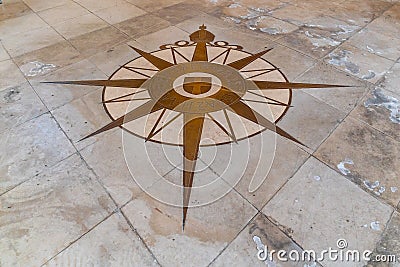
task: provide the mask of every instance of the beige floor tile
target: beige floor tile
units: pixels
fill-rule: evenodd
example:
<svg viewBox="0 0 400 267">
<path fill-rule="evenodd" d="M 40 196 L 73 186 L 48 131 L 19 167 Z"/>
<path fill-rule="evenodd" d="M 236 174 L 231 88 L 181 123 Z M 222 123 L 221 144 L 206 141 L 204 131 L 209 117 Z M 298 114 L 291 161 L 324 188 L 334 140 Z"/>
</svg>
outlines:
<svg viewBox="0 0 400 267">
<path fill-rule="evenodd" d="M 123 65 L 127 63 L 133 59 L 139 56 L 132 48 L 125 44 L 122 44 L 115 47 L 111 48 L 104 52 L 100 52 L 92 56 L 88 60 L 91 62 L 104 73 L 108 76 L 110 76 L 118 69 Z M 146 48 L 141 47 L 137 42 L 133 41 L 128 43 L 135 47 L 139 47 L 141 50 Z"/>
<path fill-rule="evenodd" d="M 300 148 L 291 141 L 287 140 L 282 137 L 277 137 L 277 140 L 273 162 L 265 179 L 261 186 L 254 192 L 249 192 L 249 186 L 252 180 L 258 164 L 266 164 L 259 161 L 259 151 L 255 146 L 253 151 L 257 151 L 256 153 L 252 153 L 248 161 L 249 162 L 246 170 L 235 188 L 238 192 L 257 208 L 261 209 L 275 194 L 294 174 L 298 169 L 306 160 L 309 156 L 309 154 Z M 213 163 L 210 167 L 218 173 L 222 173 Z M 217 161 L 215 164 L 219 165 Z"/>
<path fill-rule="evenodd" d="M 138 237 L 131 229 L 121 214 L 114 214 L 91 231 L 58 255 L 44 266 L 59 266 L 68 265 L 74 262 L 78 262 L 84 266 L 92 265 L 97 266 L 158 266 L 154 259 Z"/>
<path fill-rule="evenodd" d="M 210 263 L 227 244 L 232 241 L 240 231 L 256 213 L 249 203 L 232 190 L 228 195 L 210 205 L 191 209 L 189 211 L 184 233 L 182 231 L 182 213 L 181 208 L 173 207 L 163 204 L 149 197 L 145 194 L 131 202 L 123 208 L 123 211 L 144 241 L 148 246 L 162 266 L 204 266 Z"/>
<path fill-rule="evenodd" d="M 15 86 L 22 83 L 26 81 L 23 75 L 16 65 L 10 60 L 0 61 L 0 91 L 10 87 Z"/>
<path fill-rule="evenodd" d="M 0 61 L 2 61 L 6 60 L 10 58 L 7 52 L 1 44 L 0 45 Z"/>
<path fill-rule="evenodd" d="M 75 18 L 53 25 L 55 30 L 67 39 L 69 39 L 81 35 L 103 28 L 109 25 L 106 22 L 94 15 L 90 13 L 85 15 Z"/>
<path fill-rule="evenodd" d="M 99 52 L 103 52 L 126 41 L 128 38 L 127 36 L 118 30 L 111 26 L 88 33 L 70 39 L 71 44 L 85 57 L 90 56 Z"/>
<path fill-rule="evenodd" d="M 316 61 L 310 57 L 296 51 L 280 45 L 272 45 L 273 50 L 268 53 L 263 57 L 279 68 L 290 81 L 292 81 L 296 78 L 301 74 L 316 64 Z"/>
<path fill-rule="evenodd" d="M 92 12 L 97 11 L 103 9 L 110 8 L 117 5 L 117 3 L 121 2 L 121 0 L 74 0 L 78 3 L 87 9 Z"/>
<path fill-rule="evenodd" d="M 372 83 L 376 83 L 395 63 L 392 61 L 376 55 L 365 50 L 360 49 L 345 43 L 325 57 L 324 61 L 357 77 Z"/>
<path fill-rule="evenodd" d="M 39 12 L 38 13 L 39 16 L 50 25 L 55 25 L 66 20 L 67 20 L 85 15 L 89 13 L 90 12 L 78 4 L 74 2 L 70 1 L 72 2 L 68 2 L 63 5 L 58 6 Z"/>
<path fill-rule="evenodd" d="M 370 30 L 369 31 L 367 26 L 367 28 L 357 34 L 350 39 L 347 43 L 351 45 L 365 50 L 369 52 L 395 61 L 400 58 L 400 39 L 384 35 L 384 34 Z"/>
<path fill-rule="evenodd" d="M 388 262 L 376 263 L 372 262 L 372 264 L 377 264 L 373 266 L 380 267 L 390 266 L 396 266 L 399 262 L 398 254 L 400 256 L 399 236 L 400 238 L 400 215 L 398 212 L 394 212 L 391 219 L 384 232 L 380 241 L 379 242 L 375 251 L 375 256 L 376 254 L 383 255 L 395 255 L 397 258 L 397 262 L 389 263 Z"/>
<path fill-rule="evenodd" d="M 307 9 L 293 5 L 288 5 L 279 9 L 270 11 L 272 12 L 269 13 L 274 17 L 293 24 L 298 26 L 302 26 L 308 23 L 314 19 L 320 16 L 322 16 L 322 10 L 312 9 Z"/>
<path fill-rule="evenodd" d="M 400 167 L 399 153 L 400 143 L 386 135 L 372 128 L 367 124 L 347 117 L 346 119 L 321 146 L 315 154 L 315 156 L 339 172 L 343 174 L 349 179 L 374 196 L 383 200 L 393 206 L 397 206 L 400 200 L 400 192 L 395 188 L 400 188 L 400 183 L 398 179 Z"/>
<path fill-rule="evenodd" d="M 303 250 L 287 236 L 263 214 L 259 214 L 248 225 L 222 253 L 211 265 L 212 267 L 221 266 L 267 266 L 277 266 L 300 267 L 309 266 L 314 263 L 311 261 L 298 261 L 300 262 L 287 261 L 287 262 L 278 260 L 276 256 L 272 254 L 272 260 L 263 261 L 257 258 L 258 249 L 263 250 L 265 245 L 269 251 L 276 250 L 274 251 L 284 250 L 288 252 L 292 251 L 296 251 L 301 254 Z M 321 265 L 315 265 L 316 267 Z"/>
<path fill-rule="evenodd" d="M 31 86 L 27 82 L 22 84 L 0 91 L 0 100 L 1 112 L 2 116 L 0 118 L 0 132 L 3 132 L 10 128 L 22 123 L 43 113 L 47 111 L 46 107 L 42 103 Z"/>
<path fill-rule="evenodd" d="M 180 3 L 170 6 L 166 7 L 155 12 L 153 14 L 163 19 L 168 21 L 173 25 L 181 22 L 185 20 L 190 19 L 199 15 L 199 10 L 196 10 L 194 5 L 187 3 L 183 2 L 185 3 Z"/>
<path fill-rule="evenodd" d="M 168 21 L 152 15 L 145 15 L 124 21 L 115 25 L 118 29 L 135 39 L 145 35 L 147 35 L 160 30 L 168 27 L 170 24 Z"/>
<path fill-rule="evenodd" d="M 296 79 L 296 82 L 315 83 L 344 85 L 349 87 L 341 88 L 335 87 L 331 88 L 313 89 L 304 89 L 303 91 L 332 106 L 346 113 L 347 114 L 354 108 L 364 95 L 370 85 L 355 78 L 350 75 L 336 69 L 331 65 L 323 63 L 319 63 Z"/>
<path fill-rule="evenodd" d="M 24 74 L 28 79 L 32 79 L 32 77 L 42 76 L 52 71 L 55 71 L 59 69 L 82 60 L 82 56 L 68 41 L 64 41 L 21 55 L 13 59 Z M 36 67 L 34 62 L 38 63 L 55 65 L 48 68 L 47 67 L 47 71 L 39 72 L 35 71 Z"/>
<path fill-rule="evenodd" d="M 8 36 L 2 40 L 3 45 L 7 50 L 12 57 L 16 57 L 26 53 L 46 47 L 62 41 L 64 40 L 55 30 L 49 27 L 45 27 L 37 29 L 28 32 L 14 35 Z"/>
<path fill-rule="evenodd" d="M 390 37 L 399 38 L 400 32 L 400 27 L 399 15 L 400 5 L 396 4 L 382 15 L 370 23 L 367 27 L 370 30 L 372 30 L 376 32 L 379 32 Z"/>
<path fill-rule="evenodd" d="M 81 150 L 81 154 L 90 167 L 98 176 L 101 182 L 120 207 L 125 204 L 130 200 L 140 194 L 141 190 L 132 177 L 125 162 L 124 153 L 122 148 L 123 144 L 121 139 L 122 135 L 121 131 L 117 130 L 110 134 L 99 135 L 96 142 Z"/>
<path fill-rule="evenodd" d="M 376 243 L 390 217 L 392 211 L 390 207 L 380 202 L 325 165 L 314 158 L 310 158 L 284 187 L 262 211 L 274 220 L 292 236 L 293 240 L 303 248 L 307 250 L 313 249 L 319 253 L 323 250 L 328 248 L 337 249 L 337 239 L 345 239 L 348 244 L 348 249 L 373 250 Z M 324 266 L 364 266 L 365 262 L 360 262 L 355 265 L 354 262 L 330 261 L 328 259 L 321 262 Z M 380 229 L 371 229 L 369 224 L 379 221 Z"/>
<path fill-rule="evenodd" d="M 344 1 L 338 5 L 334 8 L 327 10 L 326 14 L 338 19 L 351 23 L 356 25 L 363 26 L 367 24 L 379 16 L 393 4 L 388 1 L 376 1 L 372 0 L 358 1 L 352 0 L 350 1 Z"/>
<path fill-rule="evenodd" d="M 150 172 L 145 168 L 135 168 L 132 173 L 129 170 L 126 161 L 126 156 L 125 152 L 128 148 L 122 138 L 122 131 L 118 129 L 109 134 L 102 134 L 97 137 L 97 141 L 82 150 L 81 153 L 83 157 L 88 164 L 94 171 L 118 205 L 123 205 L 132 199 L 138 197 L 142 192 L 141 188 L 146 189 L 154 183 L 159 177 L 152 177 Z M 145 144 L 144 139 L 138 141 L 138 145 L 146 146 L 149 156 L 153 162 L 157 162 L 157 167 L 161 176 L 171 171 L 174 167 L 167 160 L 164 155 L 160 144 L 150 143 Z M 137 152 L 133 152 L 132 158 L 127 159 L 135 162 L 135 166 L 147 166 L 148 158 Z M 148 185 L 141 183 L 139 188 L 136 178 L 140 178 L 139 182 L 146 178 L 149 182 Z"/>
<path fill-rule="evenodd" d="M 160 9 L 177 4 L 184 1 L 185 0 L 166 0 L 158 1 L 156 5 L 153 0 L 128 0 L 127 1 L 140 8 L 149 12 L 153 12 Z"/>
<path fill-rule="evenodd" d="M 9 35 L 13 35 L 21 33 L 29 32 L 35 29 L 40 28 L 48 26 L 47 25 L 39 16 L 34 13 L 33 13 L 25 15 L 14 18 L 2 21 L 0 21 L 0 36 L 2 36 L 2 39 L 7 37 Z"/>
<path fill-rule="evenodd" d="M 294 32 L 287 34 L 278 40 L 277 42 L 284 45 L 318 59 L 326 55 L 340 45 L 341 41 L 335 40 L 329 31 L 321 29 L 316 28 L 312 28 L 302 27 L 302 28 Z"/>
<path fill-rule="evenodd" d="M 111 24 L 115 24 L 132 18 L 146 14 L 146 11 L 143 10 L 129 3 L 124 1 L 119 1 L 121 2 L 117 2 L 114 6 L 103 9 L 96 11 L 94 11 L 95 14 L 107 22 Z"/>
<path fill-rule="evenodd" d="M 24 0 L 24 1 L 33 11 L 37 12 L 48 9 L 66 4 L 71 2 L 73 1 L 67 0 Z"/>
<path fill-rule="evenodd" d="M 78 99 L 72 101 L 59 108 L 53 110 L 52 113 L 56 120 L 69 138 L 72 140 L 77 148 L 81 149 L 90 144 L 98 140 L 99 136 L 90 138 L 80 141 L 83 138 L 112 121 L 110 120 L 103 107 L 101 89 L 97 89 L 92 92 Z M 109 134 L 113 131 L 106 132 L 102 135 Z"/>
<path fill-rule="evenodd" d="M 1 197 L 1 219 L 3 223 L 0 229 L 0 248 L 2 252 L 1 264 L 5 266 L 22 266 L 33 265 L 38 266 L 44 263 L 105 218 L 114 209 L 114 205 L 101 186 L 97 183 L 93 174 L 79 157 L 74 155 L 45 172 L 24 183 Z M 68 172 L 68 179 L 64 176 Z"/>
<path fill-rule="evenodd" d="M 43 115 L 2 133 L 1 132 L 0 139 L 1 140 L 0 147 L 2 154 L 0 161 L 0 171 L 1 175 L 0 190 L 3 193 L 22 182 L 47 169 L 63 159 L 74 153 L 74 149 L 66 137 L 59 128 L 56 123 L 48 113 Z"/>
<path fill-rule="evenodd" d="M 383 88 L 387 90 L 395 93 L 400 96 L 400 87 L 398 86 L 400 83 L 400 62 L 397 62 L 386 74 L 383 78 L 378 85 Z"/>
<path fill-rule="evenodd" d="M 31 82 L 32 86 L 50 110 L 52 110 L 63 105 L 101 88 L 101 87 L 84 86 L 74 85 L 46 84 L 41 82 L 50 81 L 63 81 L 97 79 L 106 79 L 107 77 L 91 63 L 85 60 L 66 67 L 42 77 L 36 77 Z"/>
<path fill-rule="evenodd" d="M 367 123 L 374 128 L 379 130 L 385 133 L 400 142 L 400 115 L 399 111 L 400 103 L 400 96 L 392 93 L 388 91 L 377 88 L 377 89 L 372 90 L 366 95 L 355 109 L 350 115 L 351 116 Z"/>
<path fill-rule="evenodd" d="M 180 40 L 190 40 L 189 37 L 189 33 L 186 32 L 174 26 L 169 27 L 161 30 L 154 33 L 149 34 L 136 39 L 135 41 L 139 43 L 144 47 L 145 47 L 147 51 L 155 51 L 160 49 L 160 45 L 167 44 L 172 44 Z"/>
<path fill-rule="evenodd" d="M 299 90 L 293 90 L 292 106 L 286 114 L 278 124 L 279 128 L 280 127 L 293 136 L 312 150 L 314 150 L 325 140 L 341 121 L 345 117 L 344 113 L 338 110 Z"/>
<path fill-rule="evenodd" d="M 1 21 L 14 18 L 32 13 L 32 10 L 23 2 L 22 1 L 18 2 L 7 3 L 4 1 L 0 9 L 0 21 Z"/>
</svg>

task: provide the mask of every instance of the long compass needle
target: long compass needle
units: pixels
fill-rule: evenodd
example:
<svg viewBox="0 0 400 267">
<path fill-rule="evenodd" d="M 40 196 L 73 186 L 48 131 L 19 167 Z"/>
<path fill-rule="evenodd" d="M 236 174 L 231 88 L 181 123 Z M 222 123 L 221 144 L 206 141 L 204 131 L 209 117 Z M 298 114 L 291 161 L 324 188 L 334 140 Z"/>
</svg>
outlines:
<svg viewBox="0 0 400 267">
<path fill-rule="evenodd" d="M 189 205 L 190 196 L 193 183 L 193 178 L 195 170 L 203 128 L 204 122 L 204 118 L 205 114 L 200 114 L 184 113 L 183 144 L 183 164 L 184 168 L 183 173 L 183 231 L 184 229 L 186 220 L 187 212 Z"/>
<path fill-rule="evenodd" d="M 114 87 L 135 88 L 139 88 L 143 83 L 147 81 L 147 79 L 120 79 L 116 80 L 89 80 L 67 81 L 59 81 L 43 82 L 41 83 L 54 84 L 62 84 L 81 85 L 95 86 Z"/>
</svg>

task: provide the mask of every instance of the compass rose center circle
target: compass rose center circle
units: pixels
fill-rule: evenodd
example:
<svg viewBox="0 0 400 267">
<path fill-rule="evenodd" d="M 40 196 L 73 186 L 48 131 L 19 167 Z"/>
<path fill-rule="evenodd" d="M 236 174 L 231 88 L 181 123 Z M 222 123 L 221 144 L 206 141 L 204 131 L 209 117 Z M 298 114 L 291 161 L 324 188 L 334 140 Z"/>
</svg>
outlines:
<svg viewBox="0 0 400 267">
<path fill-rule="evenodd" d="M 178 77 L 173 83 L 173 87 L 175 91 L 179 94 L 183 96 L 194 98 L 203 98 L 212 95 L 216 93 L 222 88 L 222 84 L 220 79 L 214 75 L 208 73 L 200 72 L 194 72 L 185 74 Z"/>
</svg>

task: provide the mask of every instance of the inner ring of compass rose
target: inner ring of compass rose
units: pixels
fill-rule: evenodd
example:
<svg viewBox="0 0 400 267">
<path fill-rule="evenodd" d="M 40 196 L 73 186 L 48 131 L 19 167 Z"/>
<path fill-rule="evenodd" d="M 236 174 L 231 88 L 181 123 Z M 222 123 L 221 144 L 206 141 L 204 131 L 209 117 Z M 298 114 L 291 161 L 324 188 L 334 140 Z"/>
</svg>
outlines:
<svg viewBox="0 0 400 267">
<path fill-rule="evenodd" d="M 150 97 L 165 108 L 178 112 L 187 113 L 207 113 L 222 110 L 239 101 L 246 92 L 246 85 L 249 85 L 237 70 L 229 66 L 206 62 L 189 62 L 172 66 L 157 73 L 151 78 L 144 83 L 141 87 L 148 90 Z"/>
</svg>

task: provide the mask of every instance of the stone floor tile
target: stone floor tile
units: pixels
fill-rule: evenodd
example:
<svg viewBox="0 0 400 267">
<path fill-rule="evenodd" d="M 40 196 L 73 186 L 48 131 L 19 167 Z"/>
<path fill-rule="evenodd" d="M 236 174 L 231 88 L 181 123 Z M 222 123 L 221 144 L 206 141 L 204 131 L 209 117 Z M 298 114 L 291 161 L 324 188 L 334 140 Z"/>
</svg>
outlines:
<svg viewBox="0 0 400 267">
<path fill-rule="evenodd" d="M 184 3 L 180 3 L 170 6 L 166 7 L 155 12 L 153 14 L 165 20 L 170 22 L 173 25 L 181 22 L 185 20 L 190 19 L 199 15 L 200 11 L 195 9 L 195 5 L 194 5 L 190 3 L 182 2 Z"/>
<path fill-rule="evenodd" d="M 398 212 L 394 212 L 391 219 L 388 224 L 374 252 L 373 256 L 380 255 L 395 255 L 398 261 L 390 263 L 386 262 L 378 263 L 371 261 L 370 264 L 375 267 L 384 267 L 386 266 L 395 267 L 399 265 L 400 261 L 399 254 L 400 256 L 400 242 L 399 238 L 400 234 L 400 215 Z"/>
<path fill-rule="evenodd" d="M 51 8 L 59 6 L 72 2 L 73 1 L 67 0 L 24 0 L 24 1 L 33 11 L 37 12 Z"/>
<path fill-rule="evenodd" d="M 350 1 L 344 1 L 336 6 L 338 7 L 327 10 L 326 14 L 338 19 L 342 20 L 355 25 L 364 26 L 372 21 L 376 18 L 380 16 L 384 11 L 391 7 L 392 3 L 388 1 L 382 0 L 378 1 L 370 0 L 361 1 L 352 0 Z"/>
<path fill-rule="evenodd" d="M 4 90 L 5 89 L 25 82 L 26 81 L 23 75 L 16 65 L 11 60 L 0 61 L 0 91 Z"/>
<path fill-rule="evenodd" d="M 136 39 L 136 42 L 140 43 L 142 46 L 146 48 L 146 51 L 155 51 L 160 49 L 160 45 L 167 44 L 172 44 L 180 40 L 185 40 L 189 41 L 189 33 L 180 29 L 175 26 L 171 26 L 169 27 L 161 30 L 154 33 L 149 34 Z M 159 37 L 162 36 L 161 38 Z"/>
<path fill-rule="evenodd" d="M 2 39 L 8 36 L 9 35 L 13 35 L 32 31 L 32 30 L 48 26 L 39 16 L 34 13 L 31 13 L 26 15 L 17 17 L 15 18 L 2 21 L 0 21 L 0 36 L 2 36 Z"/>
<path fill-rule="evenodd" d="M 290 81 L 292 81 L 315 64 L 316 64 L 316 61 L 310 57 L 281 45 L 273 45 L 273 50 L 269 52 L 263 57 L 279 68 Z"/>
<path fill-rule="evenodd" d="M 4 21 L 5 20 L 14 18 L 32 13 L 32 11 L 24 2 L 20 1 L 16 2 L 7 3 L 3 2 L 0 13 L 0 21 Z"/>
<path fill-rule="evenodd" d="M 165 20 L 150 14 L 151 15 L 144 15 L 115 24 L 116 29 L 117 28 L 131 37 L 136 39 L 142 36 L 150 34 L 158 31 L 168 27 L 171 24 Z"/>
<path fill-rule="evenodd" d="M 107 8 L 94 11 L 94 15 L 95 14 L 107 22 L 111 24 L 115 24 L 139 16 L 146 14 L 146 11 L 143 10 L 127 2 L 123 1 L 117 1 L 115 5 L 111 7 L 107 7 Z"/>
<path fill-rule="evenodd" d="M 327 248 L 337 249 L 337 241 L 344 238 L 348 244 L 348 249 L 356 249 L 361 251 L 373 249 L 392 213 L 392 209 L 369 195 L 345 178 L 314 158 L 310 158 L 293 177 L 264 208 L 263 212 L 274 221 L 291 236 L 296 243 L 306 250 L 314 250 L 318 253 Z M 324 266 L 363 266 L 366 262 L 353 263 L 355 262 L 330 261 L 326 259 L 320 263 Z M 373 226 L 379 225 L 379 227 L 370 228 L 371 222 Z"/>
<path fill-rule="evenodd" d="M 98 53 L 87 59 L 91 62 L 104 73 L 108 76 L 110 76 L 118 69 L 123 65 L 127 63 L 133 59 L 139 56 L 133 49 L 126 44 L 122 44 L 115 47 L 109 49 L 105 51 Z M 128 43 L 134 47 L 138 47 L 138 43 L 134 41 Z M 143 50 L 145 48 L 139 47 Z"/>
<path fill-rule="evenodd" d="M 92 137 L 84 140 L 80 140 L 112 121 L 104 111 L 101 91 L 102 90 L 98 89 L 53 110 L 52 114 L 65 132 L 68 137 L 72 140 L 77 148 L 81 149 L 90 144 L 96 141 L 98 137 Z"/>
<path fill-rule="evenodd" d="M 264 266 L 267 264 L 273 266 L 295 266 L 302 267 L 311 265 L 314 261 L 301 261 L 297 262 L 289 261 L 286 262 L 278 260 L 276 255 L 272 254 L 272 260 L 269 259 L 264 261 L 259 259 L 257 255 L 258 251 L 266 246 L 269 251 L 276 250 L 274 251 L 284 250 L 288 252 L 295 251 L 301 254 L 303 250 L 292 240 L 287 236 L 263 214 L 258 214 L 247 226 L 210 266 Z"/>
<path fill-rule="evenodd" d="M 85 15 L 89 13 L 90 12 L 78 4 L 74 2 L 71 1 L 64 4 L 65 5 L 58 6 L 38 12 L 37 14 L 45 21 L 50 25 L 55 25 L 62 22 L 67 20 Z"/>
<path fill-rule="evenodd" d="M 46 47 L 62 41 L 64 40 L 55 30 L 50 27 L 43 27 L 31 31 L 15 35 L 7 36 L 2 40 L 3 45 L 12 57 L 16 57 L 26 53 Z"/>
<path fill-rule="evenodd" d="M 101 182 L 105 187 L 116 202 L 121 206 L 125 204 L 130 200 L 137 197 L 142 191 L 136 182 L 135 179 L 130 172 L 127 165 L 124 149 L 124 143 L 122 139 L 122 133 L 120 129 L 110 134 L 103 134 L 98 136 L 98 140 L 85 148 L 80 152 L 84 159 L 98 176 Z M 154 159 L 165 161 L 162 155 L 158 154 L 159 150 L 158 144 L 149 143 L 145 144 L 154 148 L 148 151 Z M 145 165 L 148 158 L 139 153 L 134 154 L 132 161 L 135 161 L 135 167 L 141 166 Z M 141 179 L 146 179 L 151 180 L 156 178 L 153 177 L 149 177 L 149 172 L 144 168 L 135 168 L 134 174 L 140 176 Z M 166 166 L 162 168 L 165 175 L 174 167 L 160 162 L 159 168 L 163 165 Z M 140 185 L 146 189 L 146 185 Z M 157 153 L 152 153 L 152 151 L 157 152 Z M 141 140 L 144 144 L 144 140 Z"/>
<path fill-rule="evenodd" d="M 168 0 L 158 1 L 157 4 L 154 4 L 154 1 L 150 0 L 127 0 L 127 1 L 136 6 L 140 8 L 149 12 L 153 12 L 160 9 L 173 5 L 177 4 L 184 1 L 185 0 Z"/>
<path fill-rule="evenodd" d="M 373 31 L 382 33 L 390 37 L 399 38 L 400 32 L 400 27 L 399 15 L 400 5 L 397 3 L 379 17 L 370 23 L 367 27 L 369 30 L 373 30 Z"/>
<path fill-rule="evenodd" d="M 94 175 L 76 154 L 5 194 L 0 197 L 1 202 L 0 249 L 2 253 L 0 263 L 5 266 L 40 266 L 72 242 L 77 239 L 109 215 L 115 207 L 113 203 L 104 190 L 96 181 Z M 58 154 L 65 149 L 57 149 Z M 68 172 L 68 179 L 64 176 Z"/>
<path fill-rule="evenodd" d="M 49 114 L 48 113 L 43 115 L 11 129 L 0 134 L 2 156 L 0 164 L 1 180 L 0 192 L 3 193 L 22 182 L 47 169 L 75 152 L 69 141 Z"/>
<path fill-rule="evenodd" d="M 47 81 L 51 82 L 62 81 L 97 79 L 106 79 L 107 77 L 91 63 L 87 60 L 83 60 L 54 72 L 48 74 L 42 77 L 35 77 L 31 81 L 32 86 L 41 98 L 50 111 L 63 105 L 81 97 L 91 92 L 101 88 L 102 87 L 72 85 L 50 84 L 42 83 Z"/>
<path fill-rule="evenodd" d="M 1 44 L 0 45 L 0 62 L 6 60 L 10 58 L 7 52 Z"/>
<path fill-rule="evenodd" d="M 385 133 L 400 142 L 400 115 L 399 111 L 400 101 L 400 96 L 392 93 L 388 91 L 377 88 L 372 90 L 366 95 L 355 109 L 350 115 L 351 116 L 367 123 L 376 129 Z"/>
<path fill-rule="evenodd" d="M 267 164 L 264 162 L 259 162 L 259 150 L 256 144 L 254 144 L 253 151 L 250 155 L 247 167 L 240 180 L 236 185 L 228 180 L 227 182 L 234 186 L 237 191 L 258 209 L 261 209 L 294 174 L 298 169 L 306 160 L 309 156 L 309 154 L 300 148 L 291 141 L 287 140 L 282 137 L 277 137 L 275 152 L 272 164 L 263 183 L 261 185 L 255 192 L 250 192 L 249 189 L 250 184 L 254 176 L 255 171 L 259 164 Z M 223 172 L 212 164 L 210 167 L 219 174 Z M 217 165 L 223 165 L 222 163 L 216 162 Z M 249 142 L 253 142 L 251 138 Z"/>
<path fill-rule="evenodd" d="M 370 30 L 367 27 L 352 37 L 347 44 L 363 49 L 369 52 L 388 59 L 395 61 L 400 58 L 400 39 L 393 37 L 388 36 L 376 31 Z"/>
<path fill-rule="evenodd" d="M 28 80 L 29 79 L 33 79 L 34 77 L 43 76 L 51 72 L 55 71 L 71 64 L 81 61 L 83 59 L 81 54 L 70 43 L 66 41 L 62 41 L 53 45 L 48 46 L 22 55 L 14 58 L 15 63 L 17 64 Z"/>
<path fill-rule="evenodd" d="M 99 52 L 102 52 L 107 50 L 124 42 L 128 39 L 126 35 L 122 33 L 118 30 L 111 26 L 104 28 L 98 30 L 75 37 L 69 40 L 74 47 L 85 57 L 90 56 Z"/>
<path fill-rule="evenodd" d="M 372 83 L 376 83 L 395 63 L 392 61 L 376 55 L 365 50 L 362 50 L 345 43 L 325 57 L 324 61 L 357 77 L 365 80 Z"/>
<path fill-rule="evenodd" d="M 296 82 L 312 83 L 333 84 L 351 86 L 342 88 L 337 87 L 316 89 L 304 89 L 303 91 L 328 104 L 338 109 L 347 114 L 357 105 L 370 86 L 368 83 L 359 80 L 344 72 L 338 70 L 329 64 L 323 63 L 318 63 L 296 79 Z"/>
<path fill-rule="evenodd" d="M 289 109 L 285 116 L 278 122 L 278 126 L 280 127 L 312 150 L 315 150 L 332 132 L 345 116 L 344 113 L 313 97 L 299 90 L 293 90 L 292 105 L 293 107 Z"/>
<path fill-rule="evenodd" d="M 90 13 L 85 15 L 67 20 L 57 24 L 53 25 L 54 29 L 61 34 L 64 38 L 68 39 L 82 35 L 99 29 L 104 28 L 109 25 L 105 21 Z"/>
<path fill-rule="evenodd" d="M 60 266 L 72 264 L 78 262 L 84 266 L 90 265 L 99 266 L 159 266 L 140 239 L 131 229 L 121 214 L 115 214 L 108 218 L 80 239 L 43 266 Z"/>
<path fill-rule="evenodd" d="M 400 85 L 399 87 L 400 81 L 400 62 L 397 62 L 386 74 L 383 78 L 379 83 L 379 87 L 381 87 L 398 95 L 400 95 Z"/>
<path fill-rule="evenodd" d="M 139 198 L 135 199 L 122 209 L 138 233 L 143 239 L 162 266 L 204 266 L 210 263 L 218 254 L 222 249 L 228 245 L 256 213 L 255 209 L 235 192 L 231 191 L 230 193 L 212 204 L 203 207 L 193 208 L 189 210 L 184 232 L 182 232 L 182 213 L 181 208 L 169 206 L 161 203 L 144 194 Z"/>
<path fill-rule="evenodd" d="M 0 120 L 0 132 L 3 132 L 8 129 L 40 115 L 48 111 L 36 94 L 32 87 L 28 83 L 24 83 L 19 85 L 0 91 L 0 111 L 1 115 Z"/>
<path fill-rule="evenodd" d="M 365 123 L 357 121 L 351 118 L 347 118 L 321 146 L 315 154 L 315 156 L 339 172 L 358 185 L 364 190 L 396 207 L 400 200 L 400 192 L 395 188 L 400 188 L 400 183 L 398 179 L 400 167 L 399 153 L 400 143 L 379 131 L 374 129 Z"/>
<path fill-rule="evenodd" d="M 300 29 L 291 33 L 287 34 L 278 40 L 277 42 L 284 45 L 318 59 L 323 57 L 340 45 L 342 41 L 338 41 L 334 39 L 329 31 L 316 28 L 305 27 L 301 27 Z"/>
</svg>

